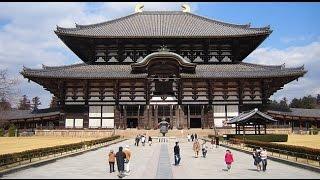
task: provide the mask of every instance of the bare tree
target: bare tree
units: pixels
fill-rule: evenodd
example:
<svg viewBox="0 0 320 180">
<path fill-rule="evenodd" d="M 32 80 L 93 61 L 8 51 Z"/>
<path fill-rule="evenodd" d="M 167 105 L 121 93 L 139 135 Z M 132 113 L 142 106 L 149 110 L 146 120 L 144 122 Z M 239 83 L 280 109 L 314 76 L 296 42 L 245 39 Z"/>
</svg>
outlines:
<svg viewBox="0 0 320 180">
<path fill-rule="evenodd" d="M 0 98 L 1 100 L 5 100 L 9 102 L 16 94 L 17 93 L 15 87 L 19 81 L 15 78 L 12 79 L 8 77 L 8 73 L 7 69 L 0 69 Z"/>
</svg>

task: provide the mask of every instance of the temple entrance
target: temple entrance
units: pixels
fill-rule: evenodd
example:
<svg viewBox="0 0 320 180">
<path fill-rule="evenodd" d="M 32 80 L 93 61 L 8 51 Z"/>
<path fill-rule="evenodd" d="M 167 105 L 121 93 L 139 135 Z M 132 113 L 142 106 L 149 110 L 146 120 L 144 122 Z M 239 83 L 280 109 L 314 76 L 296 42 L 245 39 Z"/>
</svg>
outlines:
<svg viewBox="0 0 320 180">
<path fill-rule="evenodd" d="M 127 118 L 127 128 L 137 128 L 138 124 L 138 119 L 136 118 Z"/>
<path fill-rule="evenodd" d="M 190 118 L 190 128 L 201 128 L 202 127 L 201 124 L 201 118 Z"/>
</svg>

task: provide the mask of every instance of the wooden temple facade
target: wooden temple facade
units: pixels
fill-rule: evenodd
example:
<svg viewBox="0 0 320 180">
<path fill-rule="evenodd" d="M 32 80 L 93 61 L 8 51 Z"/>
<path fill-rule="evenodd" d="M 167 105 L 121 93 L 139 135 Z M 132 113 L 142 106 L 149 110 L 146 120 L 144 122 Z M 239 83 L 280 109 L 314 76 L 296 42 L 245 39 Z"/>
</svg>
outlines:
<svg viewBox="0 0 320 180">
<path fill-rule="evenodd" d="M 53 67 L 43 65 L 42 69 L 32 69 L 24 67 L 21 73 L 24 77 L 39 84 L 58 98 L 60 111 L 65 115 L 58 127 L 69 128 L 118 128 L 123 129 L 132 127 L 151 129 L 156 128 L 158 123 L 164 118 L 169 122 L 171 128 L 209 128 L 227 126 L 228 120 L 244 111 L 263 107 L 267 103 L 270 96 L 286 84 L 303 76 L 306 72 L 303 67 L 293 68 L 287 68 L 283 65 L 273 66 L 241 62 L 268 37 L 272 31 L 269 26 L 261 28 L 253 28 L 248 25 L 237 25 L 213 20 L 187 12 L 171 11 L 143 11 L 109 21 L 91 25 L 78 25 L 74 28 L 67 28 L 57 27 L 56 34 L 84 63 Z"/>
</svg>

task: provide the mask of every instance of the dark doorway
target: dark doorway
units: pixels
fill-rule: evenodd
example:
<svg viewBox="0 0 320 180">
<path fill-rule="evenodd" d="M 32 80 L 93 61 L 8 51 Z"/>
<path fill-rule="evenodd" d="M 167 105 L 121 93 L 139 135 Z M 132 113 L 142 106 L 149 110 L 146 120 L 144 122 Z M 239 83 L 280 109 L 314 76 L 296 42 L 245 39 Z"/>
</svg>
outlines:
<svg viewBox="0 0 320 180">
<path fill-rule="evenodd" d="M 201 128 L 201 118 L 190 118 L 190 128 Z"/>
<path fill-rule="evenodd" d="M 136 128 L 138 125 L 138 119 L 136 118 L 127 118 L 127 128 Z"/>
</svg>

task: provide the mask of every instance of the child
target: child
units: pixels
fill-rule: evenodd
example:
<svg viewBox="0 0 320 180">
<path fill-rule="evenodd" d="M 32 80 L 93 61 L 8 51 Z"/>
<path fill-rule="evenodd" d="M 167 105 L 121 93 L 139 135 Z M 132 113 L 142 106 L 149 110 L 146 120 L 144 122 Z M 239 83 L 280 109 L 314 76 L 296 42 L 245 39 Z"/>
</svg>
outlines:
<svg viewBox="0 0 320 180">
<path fill-rule="evenodd" d="M 109 154 L 108 157 L 109 155 L 108 161 L 109 159 L 110 173 L 115 172 L 114 170 L 115 158 L 115 154 L 113 150 L 110 150 Z"/>
<path fill-rule="evenodd" d="M 204 159 L 206 157 L 207 151 L 206 141 L 203 141 L 202 148 L 202 152 Z"/>
<path fill-rule="evenodd" d="M 226 150 L 225 159 L 225 163 L 226 161 L 228 171 L 231 169 L 231 165 L 234 160 L 233 161 L 233 156 L 230 150 Z"/>
</svg>

